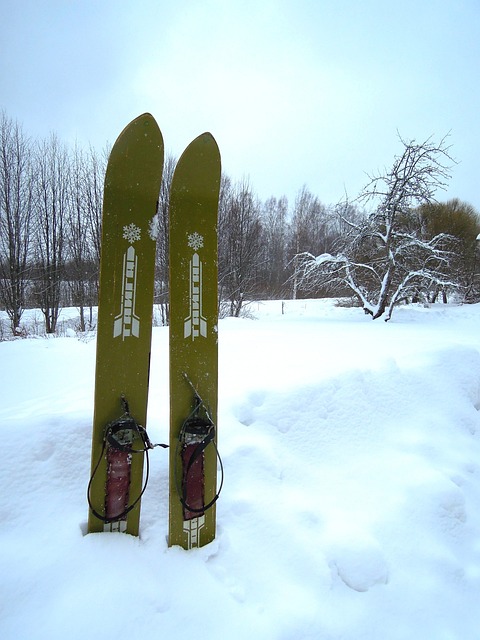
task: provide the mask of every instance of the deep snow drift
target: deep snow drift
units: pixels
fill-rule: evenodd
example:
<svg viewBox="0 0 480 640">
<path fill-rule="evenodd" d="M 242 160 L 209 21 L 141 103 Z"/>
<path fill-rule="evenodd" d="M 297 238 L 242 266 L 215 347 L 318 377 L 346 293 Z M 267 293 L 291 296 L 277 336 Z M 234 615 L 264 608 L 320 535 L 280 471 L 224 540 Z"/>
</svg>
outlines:
<svg viewBox="0 0 480 640">
<path fill-rule="evenodd" d="M 251 305 L 256 319 L 224 319 L 219 326 L 220 377 L 219 444 L 225 468 L 225 485 L 217 508 L 218 536 L 212 545 L 188 552 L 166 546 L 168 454 L 157 448 L 151 455 L 151 479 L 142 504 L 141 538 L 119 534 L 85 534 L 87 514 L 86 489 L 89 474 L 95 340 L 82 338 L 22 339 L 0 344 L 1 431 L 3 447 L 0 502 L 0 637 L 4 640 L 84 640 L 91 637 L 141 639 L 364 640 L 478 640 L 480 629 L 480 305 L 400 308 L 389 323 L 369 320 L 360 309 L 336 308 L 333 301 L 286 302 L 283 316 L 281 302 Z M 153 335 L 148 431 L 153 441 L 166 442 L 168 429 L 168 329 L 156 328 Z"/>
</svg>

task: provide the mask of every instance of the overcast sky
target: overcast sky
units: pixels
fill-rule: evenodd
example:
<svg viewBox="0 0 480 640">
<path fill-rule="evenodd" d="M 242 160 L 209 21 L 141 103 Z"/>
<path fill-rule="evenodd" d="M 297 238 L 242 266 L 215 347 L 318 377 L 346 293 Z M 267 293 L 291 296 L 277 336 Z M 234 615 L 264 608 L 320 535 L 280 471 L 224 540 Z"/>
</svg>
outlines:
<svg viewBox="0 0 480 640">
<path fill-rule="evenodd" d="M 436 194 L 441 201 L 456 196 L 480 209 L 480 0 L 175 0 L 0 0 L 0 108 L 23 126 L 25 132 L 39 139 L 54 131 L 62 140 L 100 149 L 114 140 L 129 120 L 146 111 L 152 112 L 162 130 L 167 151 L 178 157 L 191 140 L 204 131 L 210 131 L 219 143 L 224 171 L 235 181 L 247 178 L 259 198 L 287 195 L 291 204 L 303 183 L 326 204 L 334 204 L 347 194 L 353 199 L 368 179 L 365 175 L 390 166 L 401 147 L 397 135 L 420 142 L 432 135 L 438 140 L 450 132 L 451 153 L 457 160 L 448 192 Z"/>
</svg>

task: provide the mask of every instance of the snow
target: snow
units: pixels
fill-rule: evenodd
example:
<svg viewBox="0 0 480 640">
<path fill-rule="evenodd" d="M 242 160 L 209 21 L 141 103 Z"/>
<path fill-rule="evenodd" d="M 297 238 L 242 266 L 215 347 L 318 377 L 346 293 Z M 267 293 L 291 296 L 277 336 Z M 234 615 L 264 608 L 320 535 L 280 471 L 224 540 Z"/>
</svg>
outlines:
<svg viewBox="0 0 480 640">
<path fill-rule="evenodd" d="M 24 339 L 0 343 L 3 459 L 0 469 L 0 637 L 4 640 L 79 640 L 91 637 L 140 639 L 363 640 L 448 639 L 475 640 L 479 637 L 480 537 L 480 305 L 464 306 L 399 307 L 390 322 L 373 321 L 358 308 L 339 308 L 331 301 L 307 300 L 280 302 L 256 303 L 249 308 L 255 319 L 224 319 L 219 322 L 220 383 L 219 445 L 225 468 L 225 485 L 217 508 L 218 536 L 210 546 L 188 552 L 167 546 L 168 454 L 160 448 L 151 453 L 151 478 L 143 500 L 140 538 L 110 533 L 86 535 L 86 487 L 89 478 L 95 339 L 69 337 Z M 168 440 L 168 329 L 154 328 L 148 431 L 153 442 Z"/>
</svg>

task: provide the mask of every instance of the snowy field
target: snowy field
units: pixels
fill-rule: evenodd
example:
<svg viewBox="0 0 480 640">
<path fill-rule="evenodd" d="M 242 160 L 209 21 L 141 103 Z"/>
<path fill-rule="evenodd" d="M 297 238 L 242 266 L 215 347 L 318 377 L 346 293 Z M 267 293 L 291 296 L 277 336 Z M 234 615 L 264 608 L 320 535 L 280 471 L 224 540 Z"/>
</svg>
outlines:
<svg viewBox="0 0 480 640">
<path fill-rule="evenodd" d="M 398 308 L 390 322 L 373 321 L 357 308 L 337 308 L 332 301 L 298 301 L 282 302 L 257 303 L 250 308 L 256 319 L 224 319 L 219 325 L 220 357 L 219 445 L 225 468 L 225 484 L 218 506 L 218 537 L 210 546 L 188 552 L 167 546 L 167 452 L 156 448 L 151 455 L 152 475 L 143 501 L 140 539 L 122 534 L 85 534 L 87 515 L 86 490 L 89 474 L 95 346 L 94 337 L 31 338 L 0 343 L 1 422 L 3 453 L 0 469 L 0 639 L 5 640 L 84 640 L 88 638 L 152 640 L 478 640 L 480 631 L 480 305 Z M 168 329 L 154 328 L 148 428 L 153 442 L 168 441 Z"/>
</svg>

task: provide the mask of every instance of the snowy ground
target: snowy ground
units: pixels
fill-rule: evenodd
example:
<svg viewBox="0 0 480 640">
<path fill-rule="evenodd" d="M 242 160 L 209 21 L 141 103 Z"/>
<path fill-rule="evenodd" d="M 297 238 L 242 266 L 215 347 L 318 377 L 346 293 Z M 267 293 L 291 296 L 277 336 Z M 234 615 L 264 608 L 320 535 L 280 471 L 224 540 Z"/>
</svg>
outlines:
<svg viewBox="0 0 480 640">
<path fill-rule="evenodd" d="M 391 322 L 371 321 L 360 309 L 342 309 L 327 301 L 286 302 L 283 315 L 280 301 L 251 306 L 258 319 L 225 319 L 220 322 L 220 371 L 219 442 L 227 479 L 218 507 L 218 535 L 214 544 L 188 552 L 167 546 L 167 452 L 157 449 L 151 454 L 152 475 L 143 501 L 140 538 L 115 534 L 84 535 L 87 517 L 86 490 L 89 473 L 95 340 L 71 337 L 24 339 L 0 343 L 3 460 L 0 466 L 0 637 L 4 640 L 83 640 L 90 638 L 244 640 L 479 640 L 480 629 L 480 306 L 399 308 Z M 166 442 L 168 426 L 167 359 L 168 330 L 157 327 L 154 331 L 148 430 L 153 441 Z"/>
</svg>

